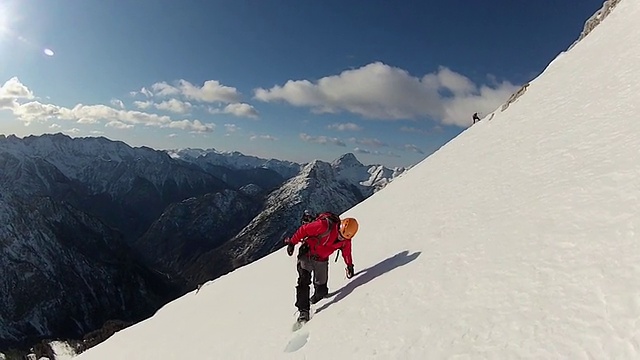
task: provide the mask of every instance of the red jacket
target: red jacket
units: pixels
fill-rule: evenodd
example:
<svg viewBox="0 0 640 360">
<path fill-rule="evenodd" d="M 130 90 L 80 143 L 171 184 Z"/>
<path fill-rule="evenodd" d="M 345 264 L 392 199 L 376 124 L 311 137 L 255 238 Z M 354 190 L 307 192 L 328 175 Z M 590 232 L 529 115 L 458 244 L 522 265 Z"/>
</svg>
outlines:
<svg viewBox="0 0 640 360">
<path fill-rule="evenodd" d="M 328 227 L 329 221 L 325 219 L 318 219 L 303 225 L 294 233 L 289 242 L 295 245 L 296 243 L 304 242 L 309 245 L 309 255 L 317 257 L 319 261 L 326 261 L 330 257 L 332 253 L 339 249 L 341 250 L 342 256 L 346 265 L 353 265 L 352 258 L 352 244 L 350 239 L 342 240 L 338 240 L 338 226 L 334 226 L 326 236 L 319 238 L 318 237 L 326 232 Z"/>
</svg>

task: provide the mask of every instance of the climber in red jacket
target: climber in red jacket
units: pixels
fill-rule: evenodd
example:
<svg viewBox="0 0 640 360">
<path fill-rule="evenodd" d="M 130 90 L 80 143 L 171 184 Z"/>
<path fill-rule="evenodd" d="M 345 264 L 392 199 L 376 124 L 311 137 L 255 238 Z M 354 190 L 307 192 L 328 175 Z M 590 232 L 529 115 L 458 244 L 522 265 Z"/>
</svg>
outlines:
<svg viewBox="0 0 640 360">
<path fill-rule="evenodd" d="M 316 219 L 301 226 L 291 238 L 285 239 L 288 256 L 293 255 L 295 245 L 301 243 L 297 258 L 298 279 L 296 289 L 296 301 L 295 305 L 298 309 L 300 314 L 298 321 L 304 322 L 309 320 L 310 303 L 316 303 L 328 294 L 328 260 L 332 253 L 339 249 L 346 265 L 347 278 L 351 278 L 354 274 L 354 270 L 351 251 L 352 247 L 351 240 L 358 230 L 358 222 L 353 218 L 340 219 L 337 215 L 330 213 L 322 213 Z M 314 294 L 310 299 L 309 295 L 312 276 L 313 273 Z"/>
</svg>

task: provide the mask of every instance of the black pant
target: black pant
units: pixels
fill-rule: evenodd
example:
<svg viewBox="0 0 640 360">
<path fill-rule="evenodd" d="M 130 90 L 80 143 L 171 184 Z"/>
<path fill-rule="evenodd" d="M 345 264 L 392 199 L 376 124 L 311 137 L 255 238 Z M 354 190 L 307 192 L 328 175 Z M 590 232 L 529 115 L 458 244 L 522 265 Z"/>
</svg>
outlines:
<svg viewBox="0 0 640 360">
<path fill-rule="evenodd" d="M 295 306 L 300 310 L 304 310 L 308 311 L 310 308 L 310 287 L 313 274 L 313 279 L 315 295 L 323 297 L 328 293 L 327 281 L 328 279 L 328 260 L 324 261 L 319 261 L 310 259 L 307 253 L 302 253 L 298 255 L 297 267 L 298 277 L 296 289 L 296 301 Z"/>
</svg>

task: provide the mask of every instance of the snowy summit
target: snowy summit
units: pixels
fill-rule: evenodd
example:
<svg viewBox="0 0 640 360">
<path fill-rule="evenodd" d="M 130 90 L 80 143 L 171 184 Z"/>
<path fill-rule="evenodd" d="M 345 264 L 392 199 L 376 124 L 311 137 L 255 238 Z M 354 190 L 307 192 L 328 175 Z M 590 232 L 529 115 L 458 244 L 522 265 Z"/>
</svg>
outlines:
<svg viewBox="0 0 640 360">
<path fill-rule="evenodd" d="M 311 321 L 296 333 L 290 330 L 296 316 L 294 307 L 295 261 L 282 250 L 206 284 L 196 295 L 195 291 L 166 305 L 151 318 L 118 333 L 105 342 L 77 357 L 81 360 L 124 359 L 510 359 L 528 358 L 545 359 L 640 359 L 640 150 L 640 25 L 640 1 L 628 0 L 622 1 L 589 35 L 557 58 L 504 110 L 498 109 L 368 199 L 341 215 L 358 218 L 361 228 L 353 241 L 356 276 L 347 281 L 341 261 L 330 263 L 329 288 L 331 296 L 315 305 Z"/>
</svg>

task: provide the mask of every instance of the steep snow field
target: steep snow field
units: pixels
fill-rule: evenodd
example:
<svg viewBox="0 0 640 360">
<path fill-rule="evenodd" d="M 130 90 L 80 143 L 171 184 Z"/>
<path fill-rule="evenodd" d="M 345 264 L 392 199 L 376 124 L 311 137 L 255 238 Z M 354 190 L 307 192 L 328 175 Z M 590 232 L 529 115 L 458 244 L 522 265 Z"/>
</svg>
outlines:
<svg viewBox="0 0 640 360">
<path fill-rule="evenodd" d="M 640 0 L 623 0 L 608 18 L 570 51 L 559 56 L 505 112 L 495 111 L 373 196 L 342 215 L 358 217 L 362 228 L 354 240 L 355 279 L 345 280 L 342 262 L 331 262 L 330 289 L 334 294 L 316 305 L 313 319 L 296 334 L 290 331 L 294 318 L 295 259 L 287 257 L 283 250 L 205 285 L 197 295 L 193 292 L 163 307 L 154 317 L 125 330 L 77 358 L 82 360 L 103 359 L 438 359 L 451 358 L 640 359 L 640 39 Z"/>
</svg>

